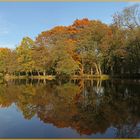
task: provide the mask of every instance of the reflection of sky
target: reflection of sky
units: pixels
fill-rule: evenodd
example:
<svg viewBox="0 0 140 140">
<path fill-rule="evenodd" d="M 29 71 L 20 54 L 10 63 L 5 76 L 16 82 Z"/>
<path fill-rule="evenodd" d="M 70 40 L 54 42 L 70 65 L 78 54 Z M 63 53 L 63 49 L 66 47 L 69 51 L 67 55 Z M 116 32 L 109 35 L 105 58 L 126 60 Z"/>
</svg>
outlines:
<svg viewBox="0 0 140 140">
<path fill-rule="evenodd" d="M 44 31 L 58 25 L 70 25 L 76 19 L 88 18 L 91 19 L 98 19 L 108 24 L 112 22 L 112 16 L 115 12 L 120 11 L 125 7 L 128 6 L 135 4 L 132 2 L 73 2 L 45 2 L 47 3 L 39 2 L 11 2 L 13 3 L 7 2 L 0 2 L 0 47 L 7 47 L 12 48 L 19 43 L 24 36 L 28 36 L 34 39 L 41 31 Z"/>
<path fill-rule="evenodd" d="M 115 128 L 108 128 L 104 134 L 96 133 L 98 134 L 93 134 L 89 136 L 85 135 L 81 135 L 76 132 L 76 130 L 69 128 L 58 128 L 54 126 L 51 124 L 45 124 L 38 119 L 39 118 L 34 117 L 30 120 L 25 120 L 22 115 L 21 112 L 19 112 L 14 104 L 8 108 L 1 108 L 0 111 L 0 137 L 2 138 L 9 137 L 19 137 L 17 138 L 24 137 L 28 138 L 33 137 L 47 137 L 45 138 L 57 137 L 64 138 L 69 137 L 73 138 L 72 137 L 76 138 L 77 137 L 86 137 L 84 138 L 93 137 L 113 137 Z"/>
</svg>

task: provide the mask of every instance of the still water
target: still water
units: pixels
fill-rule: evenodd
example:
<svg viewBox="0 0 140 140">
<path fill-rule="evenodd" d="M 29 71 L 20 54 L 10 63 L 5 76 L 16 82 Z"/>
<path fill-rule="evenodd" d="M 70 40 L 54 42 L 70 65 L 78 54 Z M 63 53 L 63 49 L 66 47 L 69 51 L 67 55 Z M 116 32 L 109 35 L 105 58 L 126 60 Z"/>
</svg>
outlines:
<svg viewBox="0 0 140 140">
<path fill-rule="evenodd" d="M 135 138 L 140 137 L 140 80 L 108 80 L 104 81 L 84 80 L 72 80 L 68 82 L 57 81 L 21 80 L 15 80 L 13 81 L 9 81 L 7 82 L 1 81 L 0 88 L 0 138 L 59 138 L 113 138 L 118 137 Z"/>
</svg>

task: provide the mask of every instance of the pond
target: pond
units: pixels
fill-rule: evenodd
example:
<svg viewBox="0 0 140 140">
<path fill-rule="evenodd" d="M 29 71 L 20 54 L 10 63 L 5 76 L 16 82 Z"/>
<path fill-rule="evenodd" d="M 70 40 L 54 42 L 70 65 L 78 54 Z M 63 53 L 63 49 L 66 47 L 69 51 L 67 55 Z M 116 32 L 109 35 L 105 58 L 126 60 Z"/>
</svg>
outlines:
<svg viewBox="0 0 140 140">
<path fill-rule="evenodd" d="M 71 80 L 67 82 L 65 81 L 32 80 L 21 80 L 1 81 L 0 88 L 0 138 L 121 138 L 140 138 L 140 80 L 107 80 L 103 81 L 97 80 Z"/>
</svg>

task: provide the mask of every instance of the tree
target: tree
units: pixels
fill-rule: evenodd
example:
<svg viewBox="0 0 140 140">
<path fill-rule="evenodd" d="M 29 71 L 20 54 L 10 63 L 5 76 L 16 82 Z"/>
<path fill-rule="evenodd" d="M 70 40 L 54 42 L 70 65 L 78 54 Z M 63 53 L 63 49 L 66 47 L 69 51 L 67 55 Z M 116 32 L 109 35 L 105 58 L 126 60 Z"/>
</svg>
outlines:
<svg viewBox="0 0 140 140">
<path fill-rule="evenodd" d="M 83 28 L 82 27 L 80 34 L 79 32 L 78 41 L 78 45 L 77 43 L 78 49 L 79 54 L 80 52 L 82 68 L 82 73 L 84 72 L 83 68 L 90 68 L 86 71 L 91 71 L 91 74 L 93 74 L 93 68 L 95 69 L 95 73 L 101 76 L 102 72 L 101 66 L 103 62 L 103 56 L 105 52 L 102 51 L 106 48 L 102 48 L 107 46 L 104 45 L 105 40 L 106 42 L 107 37 L 107 35 L 109 39 L 110 33 L 110 31 L 108 26 L 99 21 L 93 21 L 95 20 L 89 22 L 91 23 L 89 24 Z"/>
<path fill-rule="evenodd" d="M 129 33 L 126 45 L 127 51 L 128 52 L 125 62 L 125 71 L 130 73 L 133 74 L 133 73 L 138 74 L 140 73 L 140 28 L 137 28 Z"/>
<path fill-rule="evenodd" d="M 132 29 L 136 28 L 134 27 L 139 27 L 140 25 L 140 17 L 139 13 L 140 13 L 139 9 L 139 5 L 137 4 L 134 5 L 126 8 L 121 12 L 116 12 L 118 13 L 114 14 L 113 19 L 114 24 L 118 26 L 118 27 L 122 27 Z"/>
<path fill-rule="evenodd" d="M 30 37 L 24 37 L 19 45 L 15 50 L 11 50 L 6 48 L 0 50 L 0 72 L 4 74 L 9 74 L 34 75 L 55 75 L 59 76 L 66 75 L 68 76 L 77 75 L 82 77 L 86 75 L 95 75 L 99 77 L 103 74 L 115 75 L 130 74 L 140 74 L 140 50 L 140 16 L 139 18 L 140 13 L 138 4 L 127 8 L 122 11 L 114 14 L 113 18 L 113 22 L 110 26 L 97 20 L 90 20 L 86 18 L 80 19 L 75 20 L 72 25 L 66 26 L 57 26 L 49 30 L 41 32 L 36 38 L 34 42 Z"/>
<path fill-rule="evenodd" d="M 26 76 L 29 72 L 31 73 L 35 68 L 35 62 L 32 58 L 32 47 L 33 49 L 35 45 L 33 40 L 28 37 L 25 37 L 21 42 L 21 43 L 16 49 L 17 57 L 17 61 L 18 65 L 17 70 L 20 74 L 20 72 L 25 72 L 26 74 Z"/>
<path fill-rule="evenodd" d="M 62 42 L 58 42 L 57 45 L 57 47 L 56 45 L 53 49 L 52 47 L 50 59 L 51 66 L 55 71 L 58 75 L 61 74 L 71 75 L 75 73 L 76 69 L 77 71 L 78 69 L 79 68 L 77 63 L 75 61 L 71 55 L 71 52 L 66 44 Z"/>
<path fill-rule="evenodd" d="M 16 63 L 16 56 L 15 51 L 13 51 L 7 48 L 0 48 L 0 72 L 6 74 L 13 74 L 11 73 L 15 72 L 17 66 Z"/>
<path fill-rule="evenodd" d="M 48 60 L 48 51 L 47 47 L 42 46 L 38 47 L 36 45 L 33 49 L 32 47 L 31 53 L 32 51 L 32 59 L 34 60 L 35 64 L 34 72 L 35 71 L 37 71 L 38 75 L 40 75 L 40 72 L 43 72 L 44 77 L 46 75 L 46 71 L 48 66 L 47 64 Z"/>
</svg>

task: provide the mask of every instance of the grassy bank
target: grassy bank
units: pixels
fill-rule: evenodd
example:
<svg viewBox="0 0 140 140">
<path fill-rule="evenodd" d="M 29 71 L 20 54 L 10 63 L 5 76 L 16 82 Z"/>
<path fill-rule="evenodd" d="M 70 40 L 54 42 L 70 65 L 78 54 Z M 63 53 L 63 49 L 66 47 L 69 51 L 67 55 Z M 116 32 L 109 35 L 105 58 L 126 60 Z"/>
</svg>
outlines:
<svg viewBox="0 0 140 140">
<path fill-rule="evenodd" d="M 85 79 L 89 80 L 87 79 L 92 80 L 90 79 L 99 80 L 100 80 L 117 79 L 115 78 L 119 79 L 117 78 L 122 79 L 139 79 L 140 77 L 140 75 L 137 74 L 137 75 L 124 74 L 120 75 L 112 75 L 114 76 L 104 74 L 100 75 L 92 75 L 85 74 L 81 75 L 74 75 L 69 78 L 72 79 Z M 59 78 L 57 79 L 61 79 L 61 80 L 66 78 L 65 76 L 63 77 L 59 76 L 61 77 L 58 77 L 54 75 L 50 75 L 42 76 L 44 75 L 36 76 L 24 76 L 26 75 L 22 76 L 9 75 L 5 75 L 5 76 L 1 74 L 0 77 L 1 81 L 0 82 L 2 82 L 2 79 L 7 80 L 5 81 L 16 79 L 40 79 L 45 80 L 43 79 L 49 80 L 53 80 Z"/>
<path fill-rule="evenodd" d="M 51 80 L 56 79 L 56 76 L 54 75 L 38 76 L 21 76 L 9 75 L 5 75 L 4 78 L 5 80 L 16 79 L 42 79 Z M 85 74 L 81 76 L 79 75 L 74 75 L 70 77 L 73 79 L 82 79 L 80 78 L 87 79 L 98 79 L 105 80 L 109 79 L 109 76 L 107 75 L 89 75 Z"/>
<path fill-rule="evenodd" d="M 103 74 L 101 75 L 89 75 L 85 74 L 81 76 L 80 75 L 76 75 L 72 76 L 72 78 L 77 79 L 82 79 L 80 78 L 89 79 L 97 79 L 106 80 L 110 78 L 110 76 L 108 75 Z"/>
<path fill-rule="evenodd" d="M 97 80 L 95 79 L 100 80 L 98 79 L 103 80 L 114 79 L 118 78 L 117 79 L 119 78 L 120 79 L 139 79 L 140 77 L 140 75 L 136 74 L 138 75 L 122 74 L 124 75 L 112 75 L 114 76 L 104 74 L 100 75 L 92 75 L 84 74 L 82 75 L 73 75 L 69 78 L 72 79 L 93 79 Z M 59 78 L 57 79 L 61 79 L 61 80 L 66 78 L 65 76 L 63 77 L 59 76 L 61 77 L 58 77 L 54 75 L 50 75 L 42 76 L 44 75 L 36 76 L 24 76 L 26 75 L 22 76 L 8 75 L 3 76 L 1 75 L 0 74 L 0 79 L 10 80 L 15 79 L 40 79 L 53 80 Z"/>
<path fill-rule="evenodd" d="M 4 78 L 5 80 L 16 79 L 44 79 L 51 80 L 55 79 L 55 76 L 51 75 L 41 76 L 21 76 L 9 75 L 5 75 Z"/>
</svg>

